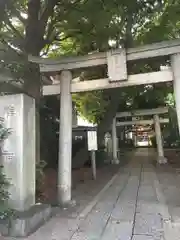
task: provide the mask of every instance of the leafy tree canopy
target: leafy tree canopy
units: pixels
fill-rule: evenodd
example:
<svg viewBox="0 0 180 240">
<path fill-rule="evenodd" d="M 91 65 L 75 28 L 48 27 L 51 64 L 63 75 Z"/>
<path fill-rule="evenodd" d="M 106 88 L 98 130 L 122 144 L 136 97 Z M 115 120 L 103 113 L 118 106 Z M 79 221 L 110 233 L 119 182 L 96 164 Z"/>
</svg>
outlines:
<svg viewBox="0 0 180 240">
<path fill-rule="evenodd" d="M 62 55 L 73 55 L 84 54 L 95 51 L 105 51 L 110 48 L 122 46 L 129 47 L 146 43 L 150 43 L 166 39 L 170 39 L 179 37 L 179 17 L 180 5 L 179 0 L 169 1 L 171 0 L 121 0 L 123 1 L 115 0 L 111 1 L 107 0 L 83 0 L 79 1 L 75 0 L 19 0 L 15 1 L 9 0 L 1 0 L 1 22 L 0 41 L 4 50 L 0 51 L 1 63 L 1 68 L 6 73 L 8 72 L 24 83 L 24 89 L 39 99 L 40 89 L 42 83 L 38 68 L 33 64 L 29 64 L 27 60 L 27 54 L 55 57 Z M 160 105 L 164 104 L 164 98 L 166 94 L 166 87 L 159 86 L 158 88 L 144 86 L 139 88 L 121 89 L 117 92 L 119 96 L 119 109 L 134 107 L 140 107 Z M 93 122 L 100 122 L 111 103 L 113 90 L 107 91 L 99 91 L 88 93 L 78 94 L 74 96 L 79 111 L 84 117 Z M 97 76 L 103 76 L 104 73 L 95 71 Z M 92 72 L 86 72 L 85 77 L 92 75 Z M 143 62 L 142 69 L 146 68 Z M 152 98 L 152 95 L 157 97 Z"/>
</svg>

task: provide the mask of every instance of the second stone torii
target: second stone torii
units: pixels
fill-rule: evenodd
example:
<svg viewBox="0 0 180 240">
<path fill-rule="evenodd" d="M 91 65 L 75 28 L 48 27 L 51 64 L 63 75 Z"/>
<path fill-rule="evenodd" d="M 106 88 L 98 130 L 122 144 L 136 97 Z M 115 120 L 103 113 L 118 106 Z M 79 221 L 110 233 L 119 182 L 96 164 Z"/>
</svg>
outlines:
<svg viewBox="0 0 180 240">
<path fill-rule="evenodd" d="M 160 123 L 168 123 L 169 121 L 170 120 L 166 118 L 162 119 L 159 118 L 159 114 L 163 114 L 168 112 L 168 108 L 166 107 L 162 108 L 150 109 L 141 110 L 137 110 L 130 112 L 125 112 L 117 113 L 115 118 L 113 119 L 112 128 L 112 145 L 113 159 L 113 163 L 119 163 L 118 157 L 117 154 L 118 150 L 117 141 L 117 133 L 116 128 L 117 126 L 121 126 L 137 124 L 154 124 L 156 138 L 157 146 L 157 163 L 162 164 L 168 163 L 167 162 L 167 160 L 164 155 L 163 143 L 162 139 L 161 128 Z M 137 120 L 122 122 L 117 122 L 117 118 L 132 116 L 142 116 L 144 115 L 153 115 L 153 119 L 147 120 Z"/>
</svg>

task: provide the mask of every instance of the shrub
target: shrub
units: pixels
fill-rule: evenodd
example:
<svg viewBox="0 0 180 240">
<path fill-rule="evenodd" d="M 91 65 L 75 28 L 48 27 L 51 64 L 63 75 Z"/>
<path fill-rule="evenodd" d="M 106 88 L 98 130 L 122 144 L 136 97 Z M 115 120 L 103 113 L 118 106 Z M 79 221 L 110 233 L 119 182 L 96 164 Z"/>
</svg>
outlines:
<svg viewBox="0 0 180 240">
<path fill-rule="evenodd" d="M 46 165 L 46 162 L 42 160 L 40 162 L 36 163 L 36 198 L 38 202 L 41 198 L 42 192 L 42 188 L 44 181 L 44 169 Z"/>
<path fill-rule="evenodd" d="M 12 211 L 9 207 L 8 205 L 9 195 L 8 189 L 10 185 L 9 181 L 8 180 L 3 172 L 3 166 L 0 166 L 0 219 L 4 219 L 9 217 L 12 213 Z"/>
<path fill-rule="evenodd" d="M 0 165 L 0 219 L 2 219 L 9 218 L 12 214 L 13 213 L 12 209 L 10 209 L 8 205 L 9 195 L 8 189 L 10 185 L 10 182 L 5 175 L 3 170 L 3 166 Z M 4 127 L 2 123 L 0 125 L 0 143 L 2 144 L 3 141 L 8 138 L 8 137 L 11 132 L 11 130 L 9 129 Z M 0 153 L 2 153 L 1 150 Z"/>
</svg>

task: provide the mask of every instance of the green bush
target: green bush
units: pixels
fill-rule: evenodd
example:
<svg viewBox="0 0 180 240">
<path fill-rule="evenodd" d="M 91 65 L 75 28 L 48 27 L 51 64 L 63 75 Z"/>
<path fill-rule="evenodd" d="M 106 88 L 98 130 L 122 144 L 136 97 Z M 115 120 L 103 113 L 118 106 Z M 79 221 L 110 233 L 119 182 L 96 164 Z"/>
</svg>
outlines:
<svg viewBox="0 0 180 240">
<path fill-rule="evenodd" d="M 11 133 L 11 129 L 7 128 L 4 127 L 2 123 L 0 123 L 0 143 L 1 143 L 8 138 L 8 137 Z"/>
<path fill-rule="evenodd" d="M 36 163 L 36 197 L 37 201 L 39 201 L 41 197 L 42 191 L 41 193 L 42 189 L 42 186 L 44 182 L 44 169 L 46 165 L 46 162 L 42 160 L 40 162 Z"/>
<path fill-rule="evenodd" d="M 12 209 L 10 209 L 8 205 L 9 195 L 8 189 L 10 185 L 10 183 L 3 172 L 3 166 L 0 166 L 0 219 L 4 219 L 10 217 L 8 216 L 12 215 L 12 211 L 13 213 Z"/>
<path fill-rule="evenodd" d="M 10 182 L 5 175 L 3 170 L 3 166 L 0 166 L 0 219 L 5 219 L 11 217 L 13 213 L 12 209 L 10 209 L 8 205 L 9 195 L 8 189 L 10 185 Z M 11 132 L 11 130 L 6 128 L 1 124 L 0 125 L 0 143 L 2 144 L 3 141 L 8 138 L 8 137 Z"/>
</svg>

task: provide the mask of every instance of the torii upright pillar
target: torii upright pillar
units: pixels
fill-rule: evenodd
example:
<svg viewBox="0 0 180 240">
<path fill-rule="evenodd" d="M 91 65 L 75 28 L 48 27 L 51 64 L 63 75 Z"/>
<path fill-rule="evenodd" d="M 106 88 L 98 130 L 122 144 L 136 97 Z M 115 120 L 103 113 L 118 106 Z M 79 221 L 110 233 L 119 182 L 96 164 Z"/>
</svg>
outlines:
<svg viewBox="0 0 180 240">
<path fill-rule="evenodd" d="M 118 156 L 117 153 L 118 149 L 117 142 L 117 133 L 116 122 L 116 118 L 117 117 L 113 118 L 112 129 L 112 158 L 113 156 L 112 163 L 115 164 L 119 164 Z"/>
<path fill-rule="evenodd" d="M 171 62 L 172 68 L 174 79 L 174 91 L 176 106 L 177 118 L 178 122 L 179 134 L 180 132 L 180 53 L 176 54 L 171 57 Z"/>
<path fill-rule="evenodd" d="M 155 132 L 156 136 L 157 150 L 158 156 L 157 161 L 159 164 L 163 164 L 167 163 L 167 159 L 164 157 L 164 153 L 163 144 L 161 130 L 159 115 L 154 115 L 154 120 Z"/>
<path fill-rule="evenodd" d="M 60 119 L 59 140 L 59 156 L 58 177 L 58 196 L 59 204 L 65 205 L 70 203 L 71 201 L 71 180 L 72 152 L 72 104 L 71 89 L 71 85 L 72 75 L 70 71 L 62 71 L 60 75 L 60 87 L 61 91 L 60 98 Z"/>
</svg>

